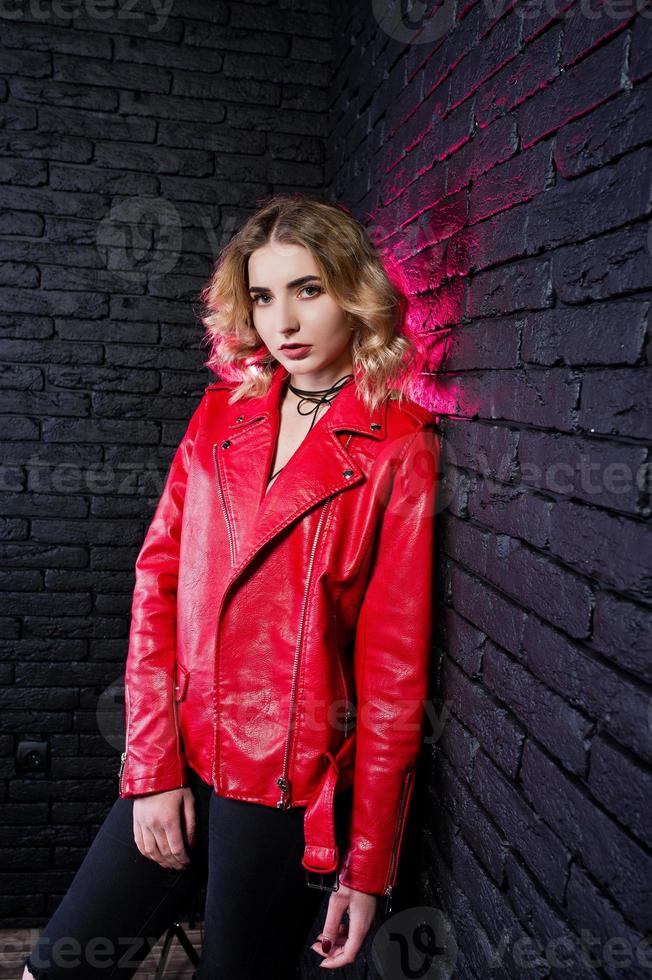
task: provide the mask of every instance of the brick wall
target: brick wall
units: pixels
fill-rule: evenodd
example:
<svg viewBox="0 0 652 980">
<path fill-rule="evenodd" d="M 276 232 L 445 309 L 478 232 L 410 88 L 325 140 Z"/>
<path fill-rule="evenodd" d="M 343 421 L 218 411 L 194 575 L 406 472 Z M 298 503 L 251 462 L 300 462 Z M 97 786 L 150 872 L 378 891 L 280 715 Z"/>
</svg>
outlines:
<svg viewBox="0 0 652 980">
<path fill-rule="evenodd" d="M 327 0 L 285 0 L 279 3 L 217 3 L 195 0 L 174 4 L 167 16 L 153 16 L 153 4 L 117 3 L 110 17 L 101 16 L 107 4 L 3 4 L 0 19 L 0 227 L 2 234 L 0 325 L 2 357 L 3 559 L 0 629 L 3 730 L 0 740 L 1 846 L 0 917 L 6 926 L 39 926 L 53 913 L 117 792 L 117 777 L 124 732 L 123 681 L 135 561 L 174 450 L 205 385 L 215 377 L 205 369 L 194 302 L 221 247 L 258 199 L 281 189 L 322 189 L 332 26 Z M 15 756 L 25 742 L 43 743 L 48 754 L 45 769 L 21 770 Z"/>
<path fill-rule="evenodd" d="M 651 955 L 641 942 L 651 925 L 652 844 L 649 463 L 651 240 L 649 229 L 652 148 L 652 14 L 633 5 L 543 4 L 525 11 L 487 3 L 445 4 L 412 40 L 399 18 L 380 28 L 367 2 L 342 10 L 336 28 L 333 137 L 327 162 L 329 187 L 364 219 L 413 297 L 413 325 L 427 360 L 419 397 L 443 417 L 446 470 L 438 539 L 439 581 L 437 648 L 430 750 L 424 751 L 422 791 L 409 822 L 416 840 L 402 864 L 406 936 L 423 913 L 441 950 L 436 956 L 460 978 L 534 976 L 649 977 Z M 423 961 L 412 938 L 412 966 Z"/>
<path fill-rule="evenodd" d="M 432 728 L 406 841 L 401 891 L 408 937 L 423 907 L 455 978 L 477 978 L 564 974 L 554 952 L 582 977 L 642 976 L 640 938 L 650 926 L 650 783 L 649 536 L 647 319 L 652 286 L 648 228 L 652 27 L 645 13 L 577 3 L 520 13 L 494 4 L 446 4 L 417 38 L 399 21 L 381 23 L 375 1 L 329 6 L 325 0 L 221 4 L 187 0 L 164 18 L 92 17 L 88 3 L 75 15 L 2 17 L 0 224 L 3 235 L 2 290 L 4 579 L 0 672 L 4 700 L 1 910 L 5 924 L 37 926 L 51 915 L 115 795 L 122 707 L 120 698 L 135 559 L 175 445 L 207 379 L 192 304 L 216 253 L 257 199 L 274 190 L 302 188 L 332 194 L 365 221 L 413 296 L 413 323 L 427 359 L 419 397 L 443 416 L 446 469 L 437 546 L 440 567 Z M 47 743 L 46 772 L 16 771 L 16 748 L 27 739 Z M 597 961 L 589 966 L 578 952 L 581 930 Z"/>
</svg>

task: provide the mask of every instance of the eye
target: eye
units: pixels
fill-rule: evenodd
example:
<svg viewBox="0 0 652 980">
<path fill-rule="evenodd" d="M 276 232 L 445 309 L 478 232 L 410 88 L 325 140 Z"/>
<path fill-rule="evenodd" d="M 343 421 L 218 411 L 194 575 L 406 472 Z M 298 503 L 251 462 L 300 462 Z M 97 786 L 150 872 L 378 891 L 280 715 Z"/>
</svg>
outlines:
<svg viewBox="0 0 652 980">
<path fill-rule="evenodd" d="M 306 290 L 313 290 L 316 291 L 306 298 L 311 298 L 324 292 L 324 290 L 321 286 L 309 284 L 301 288 L 300 293 L 302 293 Z M 260 304 L 257 301 L 264 299 L 270 299 L 271 297 L 267 294 L 260 293 L 252 298 L 252 303 L 255 305 L 269 305 L 268 303 Z"/>
</svg>

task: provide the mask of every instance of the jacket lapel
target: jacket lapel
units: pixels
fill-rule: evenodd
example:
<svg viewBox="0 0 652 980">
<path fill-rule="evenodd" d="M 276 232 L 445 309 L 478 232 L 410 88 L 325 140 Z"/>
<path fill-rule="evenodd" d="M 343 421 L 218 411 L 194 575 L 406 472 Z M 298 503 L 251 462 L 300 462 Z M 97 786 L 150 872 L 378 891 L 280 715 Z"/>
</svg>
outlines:
<svg viewBox="0 0 652 980">
<path fill-rule="evenodd" d="M 280 404 L 289 372 L 280 365 L 275 370 L 269 390 L 262 398 L 229 406 L 229 417 L 223 429 L 224 438 L 214 446 L 215 464 L 221 490 L 222 503 L 234 545 L 230 581 L 234 580 L 261 549 L 286 527 L 327 498 L 366 480 L 365 474 L 348 450 L 349 435 L 356 433 L 377 439 L 385 438 L 386 401 L 372 414 L 357 393 L 353 381 L 343 387 L 326 413 L 319 418 L 265 494 L 280 425 Z"/>
</svg>

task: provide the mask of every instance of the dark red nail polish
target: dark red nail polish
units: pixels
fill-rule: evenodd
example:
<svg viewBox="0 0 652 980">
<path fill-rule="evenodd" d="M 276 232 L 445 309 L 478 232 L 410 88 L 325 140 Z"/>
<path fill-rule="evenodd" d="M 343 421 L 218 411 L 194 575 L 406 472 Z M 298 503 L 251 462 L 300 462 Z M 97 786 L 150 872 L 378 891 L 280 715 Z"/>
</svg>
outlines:
<svg viewBox="0 0 652 980">
<path fill-rule="evenodd" d="M 322 949 L 324 953 L 328 953 L 330 951 L 332 943 L 330 939 L 328 939 L 324 938 L 323 940 L 322 938 Z"/>
</svg>

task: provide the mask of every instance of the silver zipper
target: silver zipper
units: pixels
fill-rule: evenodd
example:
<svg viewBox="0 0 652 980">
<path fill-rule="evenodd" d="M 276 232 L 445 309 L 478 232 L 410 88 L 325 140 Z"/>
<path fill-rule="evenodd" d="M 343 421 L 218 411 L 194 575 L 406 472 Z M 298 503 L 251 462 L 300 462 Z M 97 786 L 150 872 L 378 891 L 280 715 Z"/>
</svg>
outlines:
<svg viewBox="0 0 652 980">
<path fill-rule="evenodd" d="M 288 729 L 284 754 L 283 771 L 276 781 L 280 789 L 280 797 L 275 806 L 279 809 L 287 809 L 290 804 L 290 784 L 288 778 L 288 767 L 295 707 L 296 687 L 300 657 L 302 637 L 310 582 L 316 548 L 322 525 L 333 498 L 331 495 L 326 501 L 320 517 L 313 542 L 304 592 L 300 622 L 294 661 Z M 345 445 L 347 449 L 353 437 L 353 432 L 347 438 Z"/>
<path fill-rule="evenodd" d="M 289 783 L 287 775 L 295 707 L 296 691 L 304 624 L 307 605 L 308 595 L 317 544 L 325 517 L 333 498 L 329 497 L 323 508 L 318 523 L 313 540 L 303 597 L 301 614 L 294 658 L 289 718 L 282 773 L 276 781 L 281 791 L 279 799 L 276 805 L 277 809 L 287 809 L 289 805 Z"/>
<path fill-rule="evenodd" d="M 214 790 L 217 792 L 216 774 L 217 770 L 217 744 L 219 736 L 217 717 L 217 710 L 215 710 L 215 738 L 213 750 L 212 775 L 212 782 Z M 216 663 L 216 685 L 217 683 L 217 661 Z"/>
<path fill-rule="evenodd" d="M 404 777 L 398 817 L 393 840 L 390 867 L 387 878 L 388 884 L 384 893 L 386 896 L 384 912 L 387 915 L 391 909 L 392 897 L 396 867 L 398 844 L 402 829 L 405 806 L 409 788 L 412 778 L 411 774 L 413 770 L 408 770 Z"/>
<path fill-rule="evenodd" d="M 217 443 L 213 443 L 212 447 L 216 482 L 217 489 L 224 515 L 228 535 L 231 563 L 232 567 L 235 563 L 235 548 L 232 528 L 230 523 L 219 474 L 219 468 L 216 453 Z"/>
<path fill-rule="evenodd" d="M 348 690 L 348 686 L 346 682 L 344 667 L 337 642 L 337 630 L 335 627 L 335 640 L 337 651 L 337 657 L 346 706 L 344 720 L 344 739 L 347 738 L 349 730 L 349 723 L 352 717 L 352 712 L 350 709 L 350 704 Z M 348 438 L 345 445 L 346 450 L 349 447 L 353 434 L 349 434 Z M 337 620 L 336 613 L 332 613 L 336 625 Z"/>
<path fill-rule="evenodd" d="M 124 773 L 126 762 L 128 749 L 129 737 L 130 713 L 130 702 L 128 685 L 125 682 L 125 697 L 127 709 L 127 715 L 125 739 L 125 749 L 121 755 L 121 760 L 119 772 L 119 790 L 122 794 L 124 787 Z"/>
</svg>

